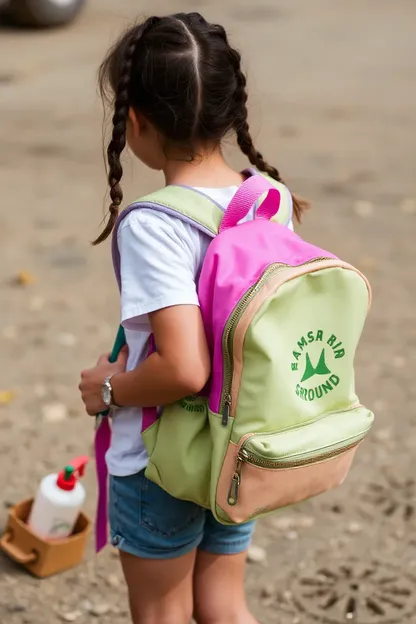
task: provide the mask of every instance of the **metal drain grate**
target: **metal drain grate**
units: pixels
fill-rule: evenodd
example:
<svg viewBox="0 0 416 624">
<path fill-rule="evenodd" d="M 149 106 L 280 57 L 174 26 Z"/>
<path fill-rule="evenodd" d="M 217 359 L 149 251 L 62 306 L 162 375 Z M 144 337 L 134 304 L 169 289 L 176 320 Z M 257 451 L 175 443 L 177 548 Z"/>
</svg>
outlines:
<svg viewBox="0 0 416 624">
<path fill-rule="evenodd" d="M 415 580 L 407 576 L 398 568 L 376 562 L 366 563 L 353 560 L 338 563 L 318 566 L 308 573 L 304 573 L 295 580 L 292 590 L 295 603 L 301 610 L 317 619 L 320 623 L 335 624 L 343 624 L 351 622 L 357 624 L 383 624 L 404 623 L 405 619 L 416 612 Z"/>
<path fill-rule="evenodd" d="M 393 521 L 406 524 L 411 523 L 416 523 L 416 480 L 400 475 L 396 475 L 390 471 L 385 471 L 381 473 L 379 481 L 375 482 L 366 483 L 359 493 L 355 501 L 357 508 L 357 513 L 367 519 L 376 517 L 378 521 L 382 520 L 387 521 Z M 338 514 L 342 514 L 346 513 L 346 507 L 343 501 L 335 499 L 327 508 L 331 513 Z M 348 510 L 351 511 L 351 500 L 348 505 Z"/>
<path fill-rule="evenodd" d="M 415 519 L 416 513 L 415 507 L 416 501 L 416 483 L 412 478 L 402 479 L 398 478 L 390 474 L 385 474 L 383 482 L 377 483 L 369 483 L 361 498 L 363 505 L 363 511 L 373 514 L 381 515 L 386 519 L 397 519 L 405 522 L 409 522 Z"/>
</svg>

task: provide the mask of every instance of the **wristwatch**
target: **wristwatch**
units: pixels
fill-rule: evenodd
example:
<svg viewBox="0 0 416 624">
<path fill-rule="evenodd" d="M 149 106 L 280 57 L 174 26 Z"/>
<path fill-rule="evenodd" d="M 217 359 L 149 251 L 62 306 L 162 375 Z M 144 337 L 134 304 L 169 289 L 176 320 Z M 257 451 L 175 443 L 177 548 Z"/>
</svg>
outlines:
<svg viewBox="0 0 416 624">
<path fill-rule="evenodd" d="M 113 389 L 111 383 L 111 375 L 106 377 L 101 387 L 101 394 L 103 401 L 108 408 L 114 408 L 119 407 L 114 403 L 113 396 Z"/>
</svg>

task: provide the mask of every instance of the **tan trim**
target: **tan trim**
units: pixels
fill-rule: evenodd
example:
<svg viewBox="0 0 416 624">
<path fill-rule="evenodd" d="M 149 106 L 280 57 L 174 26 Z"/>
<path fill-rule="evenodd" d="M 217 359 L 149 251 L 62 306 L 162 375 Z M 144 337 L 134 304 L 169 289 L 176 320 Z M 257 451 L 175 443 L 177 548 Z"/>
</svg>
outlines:
<svg viewBox="0 0 416 624">
<path fill-rule="evenodd" d="M 226 455 L 217 488 L 217 504 L 228 516 L 232 522 L 239 523 L 286 506 L 294 504 L 332 489 L 342 484 L 348 474 L 358 446 L 329 459 L 299 467 L 284 469 L 267 469 L 248 463 L 242 463 L 238 501 L 235 506 L 229 506 L 228 501 L 228 495 L 232 478 L 235 471 L 238 447 L 230 442 Z"/>
</svg>

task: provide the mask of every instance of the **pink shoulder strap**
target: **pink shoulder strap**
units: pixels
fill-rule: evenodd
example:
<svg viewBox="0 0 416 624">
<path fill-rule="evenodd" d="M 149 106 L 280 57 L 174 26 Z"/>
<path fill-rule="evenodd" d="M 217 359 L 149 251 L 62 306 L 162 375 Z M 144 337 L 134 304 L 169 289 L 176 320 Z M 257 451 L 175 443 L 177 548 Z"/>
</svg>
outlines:
<svg viewBox="0 0 416 624">
<path fill-rule="evenodd" d="M 246 216 L 256 201 L 258 201 L 267 192 L 266 197 L 257 211 L 256 218 L 260 218 L 269 220 L 278 212 L 280 204 L 280 192 L 264 177 L 260 175 L 253 175 L 244 182 L 239 188 L 233 197 L 226 211 L 220 226 L 220 232 L 233 227 Z"/>
</svg>

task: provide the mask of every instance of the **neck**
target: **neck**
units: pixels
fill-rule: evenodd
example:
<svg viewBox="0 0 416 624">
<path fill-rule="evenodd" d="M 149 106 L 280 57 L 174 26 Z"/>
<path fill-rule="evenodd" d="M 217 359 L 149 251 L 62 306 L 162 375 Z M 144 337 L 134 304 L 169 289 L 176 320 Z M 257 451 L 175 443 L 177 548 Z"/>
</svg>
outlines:
<svg viewBox="0 0 416 624">
<path fill-rule="evenodd" d="M 243 180 L 242 176 L 229 166 L 225 160 L 220 147 L 208 149 L 199 149 L 196 157 L 193 162 L 189 162 L 178 160 L 167 160 L 163 170 L 165 177 L 166 185 L 175 184 L 204 187 L 219 188 L 230 186 L 239 186 Z"/>
</svg>

